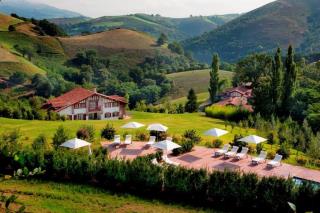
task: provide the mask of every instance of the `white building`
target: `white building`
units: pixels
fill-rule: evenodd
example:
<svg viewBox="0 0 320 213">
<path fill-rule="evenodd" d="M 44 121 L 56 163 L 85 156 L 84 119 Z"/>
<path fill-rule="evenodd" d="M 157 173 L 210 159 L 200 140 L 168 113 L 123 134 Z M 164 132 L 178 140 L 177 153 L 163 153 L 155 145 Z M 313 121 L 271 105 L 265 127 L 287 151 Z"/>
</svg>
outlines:
<svg viewBox="0 0 320 213">
<path fill-rule="evenodd" d="M 46 109 L 51 110 L 56 112 L 62 116 L 66 116 L 71 120 L 102 120 L 117 119 L 125 117 L 126 113 L 125 109 L 128 102 L 122 97 L 114 95 L 115 96 L 107 96 L 96 92 L 96 90 L 91 91 L 81 88 L 76 88 L 58 97 L 51 99 L 42 107 Z"/>
</svg>

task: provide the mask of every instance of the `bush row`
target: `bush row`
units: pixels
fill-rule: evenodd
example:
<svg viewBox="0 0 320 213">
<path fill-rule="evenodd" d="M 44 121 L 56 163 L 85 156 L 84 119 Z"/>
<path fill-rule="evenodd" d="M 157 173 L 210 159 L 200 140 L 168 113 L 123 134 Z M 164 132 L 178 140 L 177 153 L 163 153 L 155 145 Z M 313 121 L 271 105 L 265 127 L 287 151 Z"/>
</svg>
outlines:
<svg viewBox="0 0 320 213">
<path fill-rule="evenodd" d="M 251 113 L 247 110 L 239 107 L 229 106 L 223 106 L 213 105 L 211 106 L 206 108 L 205 111 L 207 117 L 209 117 L 221 119 L 231 121 L 236 121 L 236 122 L 247 119 L 250 114 Z"/>
<path fill-rule="evenodd" d="M 292 202 L 296 204 L 299 212 L 312 211 L 317 212 L 320 208 L 320 190 L 317 191 L 309 185 L 296 186 L 293 181 L 274 177 L 259 178 L 254 174 L 244 174 L 229 172 L 214 172 L 210 173 L 205 170 L 195 170 L 178 167 L 161 167 L 154 165 L 150 162 L 154 155 L 136 159 L 132 161 L 117 160 L 108 158 L 106 152 L 102 150 L 95 150 L 92 156 L 88 156 L 86 152 L 82 153 L 63 150 L 46 152 L 40 151 L 22 150 L 14 152 L 3 152 L 4 149 L 0 149 L 0 169 L 2 173 L 27 167 L 31 169 L 40 167 L 45 169 L 46 173 L 38 178 L 54 180 L 78 182 L 79 183 L 93 183 L 97 186 L 110 190 L 132 193 L 152 199 L 156 198 L 206 207 L 222 208 L 223 210 L 244 212 L 290 212 L 289 206 L 287 202 Z"/>
</svg>

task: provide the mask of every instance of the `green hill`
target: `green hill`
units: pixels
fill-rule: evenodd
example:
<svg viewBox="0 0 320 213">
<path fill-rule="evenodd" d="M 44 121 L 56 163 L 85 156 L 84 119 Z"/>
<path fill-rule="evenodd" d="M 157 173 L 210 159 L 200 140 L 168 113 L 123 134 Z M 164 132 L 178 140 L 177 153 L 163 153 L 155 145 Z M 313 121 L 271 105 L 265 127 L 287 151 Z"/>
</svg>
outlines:
<svg viewBox="0 0 320 213">
<path fill-rule="evenodd" d="M 223 60 L 234 61 L 251 53 L 256 52 L 267 52 L 272 51 L 277 47 L 287 48 L 288 44 L 293 44 L 299 51 L 305 54 L 312 53 L 320 51 L 320 7 L 319 0 L 278 0 L 239 17 L 231 21 L 215 30 L 184 42 L 185 48 L 193 52 L 195 57 L 203 61 L 209 62 L 213 53 L 218 52 L 221 56 Z"/>
<path fill-rule="evenodd" d="M 167 75 L 167 76 L 173 83 L 173 87 L 172 91 L 170 95 L 172 99 L 177 99 L 183 97 L 185 97 L 190 89 L 193 88 L 197 94 L 201 94 L 201 98 L 202 97 L 206 96 L 205 93 L 208 92 L 209 80 L 210 79 L 209 70 L 194 70 L 196 71 L 191 71 L 175 73 Z M 225 71 L 220 71 L 220 78 L 223 79 L 231 80 L 234 74 L 233 72 Z"/>
<path fill-rule="evenodd" d="M 158 37 L 162 32 L 168 35 L 171 40 L 182 40 L 200 35 L 205 32 L 212 30 L 225 23 L 239 16 L 238 14 L 234 14 L 218 16 L 199 17 L 179 18 L 169 18 L 156 15 L 134 14 L 135 15 L 117 16 L 107 16 L 89 20 L 78 23 L 70 24 L 70 19 L 53 19 L 51 21 L 59 25 L 70 35 L 78 35 L 84 32 L 89 32 L 91 33 L 103 31 L 116 28 L 123 28 L 135 30 L 148 33 L 156 37 Z"/>
</svg>

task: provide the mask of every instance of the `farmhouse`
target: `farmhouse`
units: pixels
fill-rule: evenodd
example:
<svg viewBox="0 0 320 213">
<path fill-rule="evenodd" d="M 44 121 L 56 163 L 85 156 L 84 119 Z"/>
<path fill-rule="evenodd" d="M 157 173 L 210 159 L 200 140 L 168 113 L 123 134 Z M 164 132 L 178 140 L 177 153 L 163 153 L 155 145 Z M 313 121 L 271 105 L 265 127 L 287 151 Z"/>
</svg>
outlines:
<svg viewBox="0 0 320 213">
<path fill-rule="evenodd" d="M 249 104 L 248 101 L 251 97 L 252 99 L 252 88 L 251 83 L 249 83 L 233 88 L 227 90 L 223 93 L 219 95 L 219 96 L 221 100 L 215 105 L 226 106 L 240 106 L 246 109 L 251 112 L 253 111 L 252 105 Z"/>
<path fill-rule="evenodd" d="M 124 118 L 127 115 L 125 110 L 127 103 L 126 99 L 122 97 L 114 95 L 112 96 L 107 96 L 96 92 L 96 88 L 92 91 L 82 88 L 76 88 L 60 96 L 47 101 L 43 108 L 57 112 L 60 116 L 67 116 L 71 120 L 103 120 Z"/>
</svg>

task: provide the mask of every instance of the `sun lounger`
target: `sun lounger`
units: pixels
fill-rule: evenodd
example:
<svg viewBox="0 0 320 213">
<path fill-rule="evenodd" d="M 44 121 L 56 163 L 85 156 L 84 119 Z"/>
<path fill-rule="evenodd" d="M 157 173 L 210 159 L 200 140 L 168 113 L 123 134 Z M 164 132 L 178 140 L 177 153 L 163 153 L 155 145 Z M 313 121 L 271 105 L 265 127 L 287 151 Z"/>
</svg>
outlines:
<svg viewBox="0 0 320 213">
<path fill-rule="evenodd" d="M 163 161 L 167 164 L 175 166 L 179 166 L 180 164 L 176 162 L 174 162 L 168 158 L 168 157 L 164 155 L 165 156 L 162 156 Z"/>
<path fill-rule="evenodd" d="M 279 166 L 281 165 L 281 161 L 283 156 L 278 154 L 276 154 L 275 158 L 272 160 L 268 162 L 267 166 L 270 167 L 274 167 Z"/>
<path fill-rule="evenodd" d="M 231 150 L 231 151 L 228 152 L 223 155 L 227 158 L 228 158 L 236 156 L 237 152 L 238 152 L 239 148 L 238 146 L 233 146 Z"/>
<path fill-rule="evenodd" d="M 228 144 L 224 145 L 225 146 L 221 149 L 217 150 L 214 154 L 214 156 L 220 156 L 228 152 L 228 151 L 230 147 L 230 146 L 231 145 Z"/>
<path fill-rule="evenodd" d="M 252 161 L 253 164 L 258 164 L 266 161 L 267 153 L 268 152 L 262 151 L 261 151 L 258 157 L 253 158 Z"/>
<path fill-rule="evenodd" d="M 247 154 L 249 150 L 247 147 L 242 147 L 242 149 L 240 153 L 236 154 L 235 158 L 239 160 L 243 159 L 249 156 Z"/>
<path fill-rule="evenodd" d="M 124 143 L 125 145 L 129 145 L 132 144 L 132 136 L 130 135 L 126 135 L 125 142 Z"/>
<path fill-rule="evenodd" d="M 150 136 L 149 140 L 150 141 L 146 143 L 146 146 L 150 146 L 154 144 L 156 139 L 156 137 L 154 136 Z"/>
<path fill-rule="evenodd" d="M 113 141 L 112 145 L 117 146 L 119 146 L 121 144 L 120 135 L 115 135 L 114 138 L 114 143 Z"/>
</svg>

